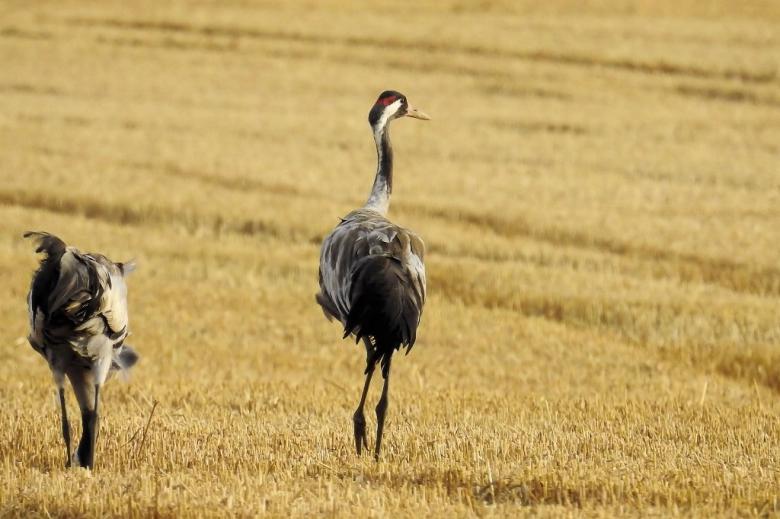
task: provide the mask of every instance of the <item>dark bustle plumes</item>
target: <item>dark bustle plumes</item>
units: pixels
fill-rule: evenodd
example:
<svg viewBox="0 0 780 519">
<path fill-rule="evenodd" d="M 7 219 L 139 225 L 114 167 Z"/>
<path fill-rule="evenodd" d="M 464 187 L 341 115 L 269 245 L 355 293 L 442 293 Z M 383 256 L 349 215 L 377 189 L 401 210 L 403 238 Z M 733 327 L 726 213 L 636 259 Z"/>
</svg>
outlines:
<svg viewBox="0 0 780 519">
<path fill-rule="evenodd" d="M 37 242 L 38 246 L 35 253 L 45 253 L 50 258 L 54 259 L 63 255 L 66 249 L 66 244 L 59 238 L 46 232 L 40 232 L 28 231 L 23 234 L 23 238 L 32 238 Z"/>
<path fill-rule="evenodd" d="M 31 238 L 37 242 L 36 253 L 44 253 L 45 257 L 41 261 L 39 268 L 34 277 L 31 289 L 31 302 L 33 308 L 41 308 L 48 315 L 50 295 L 57 285 L 60 275 L 59 263 L 67 248 L 66 244 L 59 238 L 48 233 L 27 231 L 23 234 L 23 238 Z"/>
<path fill-rule="evenodd" d="M 350 311 L 346 320 L 344 338 L 354 332 L 358 341 L 364 336 L 372 338 L 376 348 L 375 359 L 366 359 L 370 365 L 381 357 L 383 368 L 385 364 L 385 356 L 404 345 L 410 350 L 415 343 L 420 304 L 416 305 L 409 295 L 414 293 L 405 281 L 404 268 L 398 260 L 388 256 L 369 256 L 359 260 L 353 271 L 350 298 Z"/>
</svg>

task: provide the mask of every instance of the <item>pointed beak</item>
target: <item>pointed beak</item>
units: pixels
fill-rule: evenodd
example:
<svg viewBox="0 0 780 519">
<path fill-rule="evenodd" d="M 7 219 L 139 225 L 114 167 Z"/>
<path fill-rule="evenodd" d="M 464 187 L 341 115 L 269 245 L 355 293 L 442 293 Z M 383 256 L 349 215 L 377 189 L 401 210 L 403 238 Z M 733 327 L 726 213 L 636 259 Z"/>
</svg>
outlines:
<svg viewBox="0 0 780 519">
<path fill-rule="evenodd" d="M 406 116 L 411 117 L 418 119 L 425 120 L 431 120 L 430 116 L 414 107 L 411 105 L 407 106 Z"/>
</svg>

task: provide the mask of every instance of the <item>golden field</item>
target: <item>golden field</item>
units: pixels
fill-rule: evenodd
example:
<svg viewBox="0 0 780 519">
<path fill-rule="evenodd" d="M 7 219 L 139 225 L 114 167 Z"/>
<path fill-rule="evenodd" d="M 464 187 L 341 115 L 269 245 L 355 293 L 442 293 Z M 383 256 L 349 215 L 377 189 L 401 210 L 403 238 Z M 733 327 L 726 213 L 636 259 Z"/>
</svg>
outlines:
<svg viewBox="0 0 780 519">
<path fill-rule="evenodd" d="M 538 516 L 780 516 L 780 4 L 773 1 L 598 1 L 575 9 L 567 2 L 429 0 L 420 2 L 90 2 L 0 2 L 0 516 L 362 516 L 375 517 Z M 415 349 L 395 359 L 382 460 L 354 455 L 351 418 L 362 388 L 364 355 L 315 305 L 319 243 L 343 214 L 365 202 L 375 170 L 375 152 L 366 118 L 375 97 L 384 89 L 398 89 L 434 118 L 428 123 L 402 119 L 393 123 L 396 171 L 391 217 L 425 238 L 429 296 Z M 136 258 L 140 269 L 130 277 L 131 343 L 142 357 L 128 381 L 113 379 L 105 388 L 95 471 L 65 470 L 55 390 L 45 361 L 27 345 L 26 291 L 38 260 L 21 233 L 46 229 L 84 250 L 103 252 L 116 261 Z M 371 442 L 380 382 L 375 379 L 366 409 Z M 74 397 L 68 395 L 73 426 L 80 425 Z"/>
</svg>

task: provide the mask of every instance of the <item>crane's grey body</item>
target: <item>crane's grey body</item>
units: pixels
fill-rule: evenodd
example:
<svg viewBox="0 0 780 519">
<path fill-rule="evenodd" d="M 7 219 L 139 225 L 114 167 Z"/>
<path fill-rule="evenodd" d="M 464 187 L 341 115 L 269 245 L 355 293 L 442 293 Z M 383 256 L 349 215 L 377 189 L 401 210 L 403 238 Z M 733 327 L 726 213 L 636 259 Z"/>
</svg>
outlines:
<svg viewBox="0 0 780 519">
<path fill-rule="evenodd" d="M 321 291 L 316 297 L 328 317 L 337 319 L 346 327 L 351 308 L 355 267 L 364 259 L 374 256 L 390 258 L 401 267 L 398 282 L 404 289 L 404 296 L 414 308 L 417 320 L 403 323 L 410 330 L 414 330 L 418 325 L 426 295 L 426 285 L 424 259 L 424 243 L 415 233 L 392 223 L 379 213 L 371 209 L 364 208 L 349 213 L 325 239 L 322 246 L 320 261 Z M 415 338 L 410 332 L 405 338 L 405 344 L 412 346 Z M 360 331 L 359 327 L 352 332 L 357 335 Z"/>
<path fill-rule="evenodd" d="M 390 121 L 403 116 L 428 119 L 427 115 L 411 107 L 403 95 L 392 90 L 381 94 L 369 115 L 377 150 L 377 170 L 370 196 L 363 207 L 348 214 L 324 240 L 321 248 L 319 274 L 320 291 L 315 297 L 327 317 L 337 319 L 344 327 L 344 337 L 354 335 L 357 341 L 363 340 L 366 350 L 366 378 L 360 402 L 353 418 L 356 449 L 358 454 L 367 446 L 363 408 L 375 365 L 381 363 L 384 382 L 381 398 L 377 406 L 377 433 L 375 457 L 379 457 L 388 397 L 389 378 L 392 354 L 402 346 L 406 346 L 408 352 L 414 344 L 426 296 L 426 283 L 423 241 L 414 233 L 389 221 L 386 216 L 392 191 L 393 156 L 388 127 Z"/>
<path fill-rule="evenodd" d="M 30 333 L 28 338 L 32 347 L 46 359 L 59 389 L 68 466 L 74 462 L 89 468 L 93 466 L 95 440 L 97 435 L 99 391 L 111 371 L 129 369 L 137 360 L 137 354 L 124 342 L 128 334 L 127 288 L 124 277 L 132 268 L 131 264 L 114 263 L 102 255 L 83 253 L 49 233 L 26 233 L 25 237 L 33 237 L 39 244 L 37 251 L 45 254 L 38 271 L 34 274 L 28 298 Z M 82 438 L 74 460 L 70 450 L 70 433 L 65 406 L 64 389 L 65 376 L 69 379 L 80 406 L 84 428 Z"/>
</svg>

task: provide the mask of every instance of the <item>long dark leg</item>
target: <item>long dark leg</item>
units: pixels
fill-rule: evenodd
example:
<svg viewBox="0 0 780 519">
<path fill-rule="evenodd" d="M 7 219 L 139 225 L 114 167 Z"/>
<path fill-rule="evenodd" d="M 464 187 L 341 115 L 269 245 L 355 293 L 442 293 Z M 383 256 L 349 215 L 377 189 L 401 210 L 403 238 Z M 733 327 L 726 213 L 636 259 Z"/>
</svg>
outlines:
<svg viewBox="0 0 780 519">
<path fill-rule="evenodd" d="M 384 425 L 387 407 L 388 407 L 388 399 L 389 381 L 392 353 L 389 353 L 386 358 L 386 361 L 382 367 L 382 372 L 384 379 L 384 383 L 382 393 L 379 401 L 376 407 L 377 421 L 377 433 L 375 449 L 375 459 L 378 461 L 380 453 Z"/>
<path fill-rule="evenodd" d="M 353 416 L 356 451 L 359 456 L 361 454 L 363 445 L 367 450 L 368 448 L 366 434 L 366 423 L 363 409 L 374 370 L 374 363 L 367 365 L 367 370 L 364 387 L 359 405 Z"/>
<path fill-rule="evenodd" d="M 64 441 L 66 448 L 66 467 L 71 467 L 71 446 L 70 427 L 67 413 L 64 387 L 60 384 L 59 391 L 59 396 L 61 409 L 62 431 Z"/>
<path fill-rule="evenodd" d="M 80 466 L 90 468 L 94 465 L 94 441 L 97 429 L 97 418 L 100 384 L 96 382 L 91 369 L 86 369 L 79 366 L 71 366 L 66 373 L 70 381 L 79 404 L 82 418 L 82 435 L 76 451 L 76 457 Z"/>
<path fill-rule="evenodd" d="M 368 391 L 376 362 L 376 348 L 368 337 L 363 337 L 363 341 L 366 349 L 366 377 L 359 405 L 353 416 L 354 430 L 356 449 L 357 454 L 360 455 L 362 451 L 362 447 L 368 448 L 366 433 L 366 423 L 363 410 Z"/>
<path fill-rule="evenodd" d="M 83 426 L 82 437 L 78 449 L 78 456 L 81 466 L 92 470 L 94 463 L 94 455 L 99 423 L 99 417 L 98 410 L 100 385 L 94 385 L 94 405 L 92 409 L 82 409 L 82 422 Z"/>
</svg>

